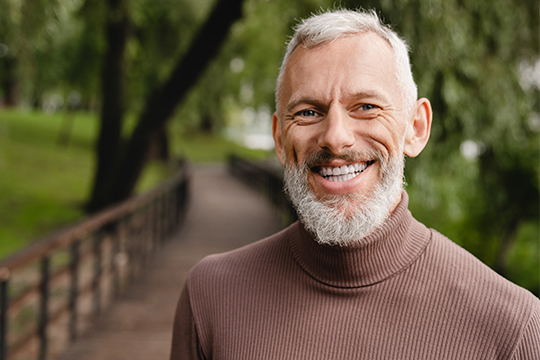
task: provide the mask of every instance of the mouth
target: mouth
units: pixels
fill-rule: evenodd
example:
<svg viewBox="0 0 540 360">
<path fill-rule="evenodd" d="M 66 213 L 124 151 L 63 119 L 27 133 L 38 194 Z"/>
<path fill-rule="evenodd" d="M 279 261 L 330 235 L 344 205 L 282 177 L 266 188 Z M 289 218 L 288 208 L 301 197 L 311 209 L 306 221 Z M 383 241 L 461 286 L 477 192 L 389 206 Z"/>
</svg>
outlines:
<svg viewBox="0 0 540 360">
<path fill-rule="evenodd" d="M 329 181 L 336 182 L 341 182 L 350 180 L 354 178 L 359 175 L 375 162 L 375 160 L 370 160 L 366 162 L 350 164 L 337 167 L 318 166 L 312 169 L 316 172 L 322 177 Z"/>
</svg>

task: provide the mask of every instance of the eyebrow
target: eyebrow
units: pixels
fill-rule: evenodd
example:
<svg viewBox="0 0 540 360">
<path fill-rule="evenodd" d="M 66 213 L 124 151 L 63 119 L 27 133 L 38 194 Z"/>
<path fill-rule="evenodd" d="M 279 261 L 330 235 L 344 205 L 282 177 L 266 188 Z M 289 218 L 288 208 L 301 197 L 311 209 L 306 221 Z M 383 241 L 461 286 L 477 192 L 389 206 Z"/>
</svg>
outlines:
<svg viewBox="0 0 540 360">
<path fill-rule="evenodd" d="M 305 97 L 301 97 L 294 99 L 294 98 L 288 103 L 286 108 L 286 112 L 289 112 L 298 105 L 306 103 L 304 104 L 320 105 L 324 103 L 324 102 L 317 98 Z"/>
<path fill-rule="evenodd" d="M 384 103 L 389 103 L 389 99 L 383 94 L 377 91 L 368 90 L 364 91 L 357 91 L 345 96 L 345 98 L 356 99 L 375 99 L 380 101 Z M 314 97 L 297 97 L 299 98 L 294 98 L 288 103 L 286 107 L 286 111 L 289 112 L 295 107 L 300 104 L 311 104 L 317 106 L 321 106 L 327 103 L 320 98 Z"/>
</svg>

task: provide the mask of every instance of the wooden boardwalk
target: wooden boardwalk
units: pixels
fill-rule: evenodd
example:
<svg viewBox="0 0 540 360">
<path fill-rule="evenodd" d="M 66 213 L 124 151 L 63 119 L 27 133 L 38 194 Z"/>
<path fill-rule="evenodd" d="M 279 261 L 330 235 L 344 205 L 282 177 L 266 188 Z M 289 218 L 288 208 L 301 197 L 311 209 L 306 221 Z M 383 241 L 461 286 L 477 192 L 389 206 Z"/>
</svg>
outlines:
<svg viewBox="0 0 540 360">
<path fill-rule="evenodd" d="M 155 360 L 168 359 L 170 350 L 173 318 L 176 304 L 188 271 L 195 263 L 207 254 L 227 251 L 255 241 L 278 231 L 282 226 L 269 204 L 264 198 L 228 174 L 225 166 L 218 165 L 192 166 L 191 171 L 190 193 L 191 197 L 190 206 L 184 226 L 178 235 L 167 243 L 151 261 L 142 279 L 134 284 L 106 311 L 100 316 L 95 325 L 66 350 L 59 360 Z"/>
</svg>

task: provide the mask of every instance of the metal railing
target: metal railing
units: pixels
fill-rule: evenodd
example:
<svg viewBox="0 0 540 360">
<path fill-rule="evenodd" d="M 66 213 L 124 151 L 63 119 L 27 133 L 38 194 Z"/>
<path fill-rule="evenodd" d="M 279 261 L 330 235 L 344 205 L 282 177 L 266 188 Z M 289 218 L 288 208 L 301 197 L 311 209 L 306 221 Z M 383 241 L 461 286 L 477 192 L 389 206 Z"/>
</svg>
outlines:
<svg viewBox="0 0 540 360">
<path fill-rule="evenodd" d="M 0 261 L 0 360 L 31 359 L 45 360 L 54 358 L 64 350 L 68 343 L 75 340 L 80 332 L 89 327 L 99 313 L 119 295 L 130 281 L 142 274 L 149 257 L 181 224 L 187 204 L 188 179 L 184 165 L 176 177 L 153 190 L 100 212 L 76 224 L 33 244 L 12 256 Z"/>
<path fill-rule="evenodd" d="M 240 157 L 236 155 L 229 156 L 229 169 L 232 174 L 253 188 L 262 193 L 269 199 L 284 223 L 288 225 L 297 220 L 297 216 L 296 212 L 289 201 L 283 190 L 283 176 L 282 172 L 274 167 L 269 166 L 263 163 L 254 162 Z"/>
</svg>

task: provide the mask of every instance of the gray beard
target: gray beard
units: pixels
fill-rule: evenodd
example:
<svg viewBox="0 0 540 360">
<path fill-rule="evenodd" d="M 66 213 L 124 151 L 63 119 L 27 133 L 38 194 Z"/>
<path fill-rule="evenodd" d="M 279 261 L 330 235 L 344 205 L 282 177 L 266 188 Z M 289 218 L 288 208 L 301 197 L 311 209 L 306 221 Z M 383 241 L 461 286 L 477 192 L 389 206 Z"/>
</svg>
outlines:
<svg viewBox="0 0 540 360">
<path fill-rule="evenodd" d="M 310 163 L 316 163 L 315 159 L 320 158 L 321 154 L 317 154 L 308 160 L 301 166 L 286 162 L 284 177 L 285 191 L 295 208 L 304 227 L 313 234 L 318 243 L 328 245 L 337 246 L 367 245 L 365 238 L 384 225 L 389 216 L 392 209 L 400 199 L 403 186 L 404 157 L 400 156 L 390 157 L 388 161 L 378 152 L 366 154 L 352 153 L 340 158 L 355 159 L 376 159 L 380 166 L 380 180 L 372 190 L 365 196 L 353 194 L 343 196 L 339 195 L 325 195 L 323 199 L 318 200 L 309 185 L 308 175 L 311 170 Z M 329 155 L 322 154 L 328 159 Z"/>
</svg>

